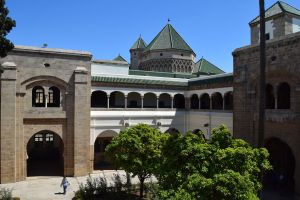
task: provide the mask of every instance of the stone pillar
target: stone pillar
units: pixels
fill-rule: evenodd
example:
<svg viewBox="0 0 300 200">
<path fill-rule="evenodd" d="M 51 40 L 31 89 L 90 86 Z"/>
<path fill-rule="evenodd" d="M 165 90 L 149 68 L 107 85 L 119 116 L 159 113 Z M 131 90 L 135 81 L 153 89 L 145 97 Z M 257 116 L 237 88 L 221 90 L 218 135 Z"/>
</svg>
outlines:
<svg viewBox="0 0 300 200">
<path fill-rule="evenodd" d="M 88 174 L 90 171 L 90 159 L 91 161 L 90 154 L 90 91 L 91 89 L 90 84 L 91 84 L 88 70 L 84 67 L 77 67 L 74 73 L 74 133 L 74 176 L 80 176 Z"/>
<path fill-rule="evenodd" d="M 126 110 L 127 106 L 127 95 L 125 95 L 125 105 L 124 107 Z"/>
<path fill-rule="evenodd" d="M 185 109 L 190 109 L 191 108 L 191 104 L 190 99 L 189 97 L 185 97 Z"/>
<path fill-rule="evenodd" d="M 17 136 L 16 125 L 17 120 L 16 111 L 16 91 L 17 69 L 15 63 L 9 62 L 5 62 L 2 66 L 4 70 L 3 74 L 1 76 L 1 147 L 0 145 L 1 151 L 0 150 L 1 158 L 0 156 L 1 163 L 0 161 L 1 166 L 0 171 L 1 175 L 0 180 L 2 184 L 16 181 L 16 134 Z"/>
<path fill-rule="evenodd" d="M 144 108 L 144 104 L 143 99 L 144 101 L 144 96 L 141 96 L 141 108 L 143 109 Z"/>
<path fill-rule="evenodd" d="M 159 108 L 159 98 L 158 96 L 156 101 L 157 107 L 158 110 Z"/>
<path fill-rule="evenodd" d="M 110 101 L 110 97 L 111 96 L 107 95 L 107 109 L 111 108 L 110 107 L 110 104 L 109 99 Z"/>
<path fill-rule="evenodd" d="M 212 96 L 211 95 L 209 96 L 210 102 L 210 110 L 212 110 Z"/>
<path fill-rule="evenodd" d="M 174 97 L 171 97 L 171 109 L 175 108 L 174 107 Z"/>
<path fill-rule="evenodd" d="M 276 84 L 274 88 L 274 92 L 275 104 L 275 109 L 278 109 L 278 95 L 277 94 L 278 84 Z"/>
</svg>

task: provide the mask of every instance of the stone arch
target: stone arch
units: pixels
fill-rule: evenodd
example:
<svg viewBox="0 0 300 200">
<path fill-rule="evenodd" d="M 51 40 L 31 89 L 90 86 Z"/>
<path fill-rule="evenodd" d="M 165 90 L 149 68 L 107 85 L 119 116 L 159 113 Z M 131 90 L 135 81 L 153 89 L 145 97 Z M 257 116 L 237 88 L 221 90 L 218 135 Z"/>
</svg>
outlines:
<svg viewBox="0 0 300 200">
<path fill-rule="evenodd" d="M 112 169 L 113 167 L 112 163 L 111 162 L 107 156 L 105 154 L 105 150 L 106 146 L 110 144 L 113 138 L 114 137 L 118 135 L 118 133 L 112 130 L 106 130 L 99 134 L 95 140 L 94 145 L 94 168 L 95 170 Z"/>
<path fill-rule="evenodd" d="M 265 148 L 267 148 L 270 154 L 269 158 L 270 162 L 273 167 L 273 171 L 267 172 L 264 176 L 264 187 L 270 189 L 279 190 L 282 192 L 294 192 L 294 176 L 295 172 L 296 164 L 295 158 L 291 148 L 290 148 L 288 144 L 284 142 L 281 139 L 274 137 L 265 140 Z"/>
<path fill-rule="evenodd" d="M 290 91 L 290 86 L 287 82 L 283 82 L 279 84 L 277 88 L 278 105 L 278 109 L 290 109 L 290 95 L 291 89 Z"/>
<path fill-rule="evenodd" d="M 174 108 L 180 109 L 184 109 L 185 107 L 185 98 L 183 94 L 176 94 L 174 97 Z"/>
<path fill-rule="evenodd" d="M 144 95 L 143 102 L 144 100 L 143 104 L 144 108 L 156 108 L 157 106 L 157 98 L 156 94 L 152 93 L 148 92 L 150 93 L 147 93 Z"/>
<path fill-rule="evenodd" d="M 119 91 L 114 91 L 110 93 L 109 104 L 111 109 L 112 108 L 125 108 L 125 94 Z"/>
<path fill-rule="evenodd" d="M 26 147 L 27 151 L 27 176 L 62 176 L 64 173 L 64 159 L 63 155 L 64 149 L 64 144 L 62 139 L 59 135 L 54 132 L 48 130 L 44 130 L 36 133 L 32 136 L 27 143 Z"/>
<path fill-rule="evenodd" d="M 227 92 L 224 94 L 224 104 L 225 102 L 224 107 L 225 105 L 224 109 L 227 110 L 233 110 L 233 92 L 231 91 Z"/>
<path fill-rule="evenodd" d="M 199 98 L 197 94 L 193 94 L 190 99 L 190 108 L 193 109 L 199 109 Z"/>
<path fill-rule="evenodd" d="M 216 92 L 212 94 L 211 97 L 212 109 L 215 110 L 222 110 L 223 108 L 223 98 L 221 94 L 222 93 Z"/>
<path fill-rule="evenodd" d="M 205 93 L 201 95 L 200 100 L 200 108 L 203 109 L 210 109 L 210 99 L 209 94 Z"/>
<path fill-rule="evenodd" d="M 171 100 L 171 95 L 167 93 L 163 93 L 159 95 L 159 108 L 171 108 L 171 104 L 172 98 Z"/>
<path fill-rule="evenodd" d="M 268 109 L 275 109 L 275 102 L 274 89 L 272 85 L 270 84 L 266 84 L 265 93 L 265 108 Z"/>
<path fill-rule="evenodd" d="M 98 108 L 107 108 L 107 93 L 103 91 L 99 90 L 95 91 L 93 91 L 91 97 L 91 107 Z"/>
<path fill-rule="evenodd" d="M 128 92 L 127 99 L 127 108 L 141 108 L 141 94 L 136 92 L 130 92 L 129 94 Z"/>
</svg>

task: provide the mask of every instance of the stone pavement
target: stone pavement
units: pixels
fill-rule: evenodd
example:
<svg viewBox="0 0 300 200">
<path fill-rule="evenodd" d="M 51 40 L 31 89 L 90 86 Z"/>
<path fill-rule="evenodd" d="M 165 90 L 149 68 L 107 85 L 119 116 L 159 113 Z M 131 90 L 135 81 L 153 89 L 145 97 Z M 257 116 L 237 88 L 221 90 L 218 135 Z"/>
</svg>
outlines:
<svg viewBox="0 0 300 200">
<path fill-rule="evenodd" d="M 69 187 L 66 195 L 62 194 L 63 190 L 60 186 L 63 177 L 29 177 L 24 181 L 8 184 L 0 184 L 0 187 L 10 188 L 13 189 L 13 197 L 19 197 L 23 200 L 70 200 L 74 197 L 74 193 L 79 187 L 79 183 L 86 183 L 87 176 L 81 177 L 66 177 L 70 183 L 70 187 Z M 112 178 L 114 174 L 119 174 L 120 176 L 125 178 L 125 172 L 122 170 L 114 171 L 116 170 L 107 170 L 103 171 L 94 171 L 91 175 L 91 177 L 99 177 L 99 176 L 107 178 L 109 184 L 113 183 L 112 182 Z M 131 180 L 134 184 L 138 182 L 137 177 Z"/>
</svg>

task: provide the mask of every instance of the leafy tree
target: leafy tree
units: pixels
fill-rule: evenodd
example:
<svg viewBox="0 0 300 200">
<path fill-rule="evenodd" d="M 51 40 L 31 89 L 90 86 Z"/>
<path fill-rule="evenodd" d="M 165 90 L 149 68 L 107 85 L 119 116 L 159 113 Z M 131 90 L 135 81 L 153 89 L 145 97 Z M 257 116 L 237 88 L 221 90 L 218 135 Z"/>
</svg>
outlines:
<svg viewBox="0 0 300 200">
<path fill-rule="evenodd" d="M 178 199 L 212 199 L 217 200 L 222 199 L 239 200 L 252 199 L 250 200 L 258 199 L 257 194 L 261 188 L 260 177 L 260 173 L 271 168 L 268 158 L 269 154 L 265 148 L 254 148 L 246 142 L 240 139 L 234 139 L 227 128 L 223 125 L 218 128 L 213 130 L 211 139 L 206 141 L 201 132 L 196 134 L 188 133 L 184 136 L 180 134 L 169 137 L 162 150 L 162 162 L 160 169 L 156 175 L 157 176 L 160 189 L 159 193 L 160 199 L 174 199 L 175 196 Z"/>
<path fill-rule="evenodd" d="M 133 174 L 133 176 L 137 176 L 140 182 L 140 197 L 143 198 L 144 183 L 145 179 L 149 178 L 157 169 L 159 163 L 161 159 L 161 154 L 162 142 L 165 137 L 158 129 L 153 128 L 148 125 L 144 124 L 140 124 L 133 127 L 121 131 L 119 135 L 113 138 L 112 142 L 106 148 L 106 152 L 115 164 L 119 167 L 123 168 L 125 171 Z"/>
<path fill-rule="evenodd" d="M 6 38 L 7 34 L 12 30 L 12 28 L 16 26 L 16 22 L 9 17 L 8 18 L 9 11 L 5 6 L 5 0 L 0 0 L 0 57 L 2 58 L 6 56 L 8 52 L 14 48 L 14 46 L 12 42 Z"/>
</svg>

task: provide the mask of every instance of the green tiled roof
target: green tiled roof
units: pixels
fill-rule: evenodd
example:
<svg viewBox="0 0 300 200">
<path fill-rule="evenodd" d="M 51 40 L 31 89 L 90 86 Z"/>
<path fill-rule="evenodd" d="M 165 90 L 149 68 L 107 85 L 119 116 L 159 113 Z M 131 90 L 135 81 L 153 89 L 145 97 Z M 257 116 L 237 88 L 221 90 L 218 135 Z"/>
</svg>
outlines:
<svg viewBox="0 0 300 200">
<path fill-rule="evenodd" d="M 141 49 L 145 49 L 147 45 L 144 40 L 143 40 L 141 36 L 140 36 L 130 49 L 130 50 Z"/>
<path fill-rule="evenodd" d="M 120 55 L 117 56 L 117 57 L 112 60 L 115 61 L 128 62 Z"/>
<path fill-rule="evenodd" d="M 92 76 L 92 81 L 95 82 L 103 82 L 108 83 L 106 82 L 113 83 L 118 83 L 133 84 L 137 85 L 141 84 L 146 85 L 160 85 L 177 86 L 188 86 L 188 83 L 186 82 L 181 82 L 174 80 L 175 81 L 159 80 L 142 79 L 131 77 L 116 77 L 98 76 Z"/>
<path fill-rule="evenodd" d="M 205 59 L 203 58 L 201 58 L 195 65 L 193 72 L 193 74 L 202 75 L 209 75 L 220 74 L 225 73 L 225 72 Z"/>
<path fill-rule="evenodd" d="M 281 1 L 278 1 L 269 8 L 265 11 L 265 18 L 267 18 L 283 13 L 288 13 L 300 16 L 300 10 L 286 3 Z M 260 18 L 259 16 L 253 20 L 249 23 L 252 24 L 258 22 L 259 22 Z"/>
<path fill-rule="evenodd" d="M 129 70 L 129 75 L 133 75 L 146 76 L 165 77 L 174 78 L 181 78 L 188 79 L 197 77 L 196 75 L 188 73 L 179 73 L 163 72 L 150 71 L 138 70 Z"/>
<path fill-rule="evenodd" d="M 194 53 L 192 49 L 190 47 L 178 33 L 170 24 L 167 24 L 158 34 L 151 42 L 146 48 L 145 51 L 158 50 L 174 49 L 179 50 L 188 51 Z"/>
<path fill-rule="evenodd" d="M 210 76 L 199 79 L 194 80 L 190 80 L 188 85 L 191 86 L 199 86 L 209 84 L 222 83 L 229 82 L 233 82 L 233 77 L 232 73 L 227 73 L 229 74 L 220 75 Z"/>
</svg>

